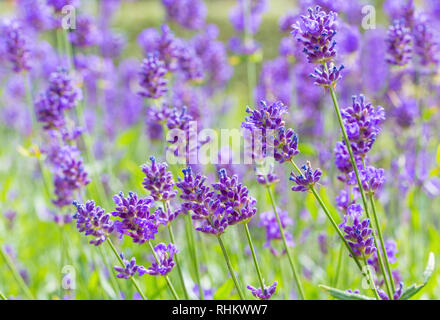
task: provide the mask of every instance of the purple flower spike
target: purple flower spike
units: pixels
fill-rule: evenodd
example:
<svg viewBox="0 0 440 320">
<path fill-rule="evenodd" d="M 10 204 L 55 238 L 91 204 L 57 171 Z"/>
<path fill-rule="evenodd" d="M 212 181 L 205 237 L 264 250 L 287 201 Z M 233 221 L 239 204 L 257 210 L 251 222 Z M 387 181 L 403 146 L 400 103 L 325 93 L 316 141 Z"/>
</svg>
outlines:
<svg viewBox="0 0 440 320">
<path fill-rule="evenodd" d="M 364 157 L 371 148 L 376 140 L 377 135 L 380 133 L 381 129 L 379 125 L 385 120 L 385 112 L 382 106 L 373 107 L 371 103 L 367 102 L 363 95 L 361 95 L 352 97 L 352 106 L 346 108 L 341 111 L 342 116 L 347 133 L 354 155 L 357 156 Z"/>
<path fill-rule="evenodd" d="M 23 28 L 18 20 L 12 20 L 7 22 L 1 26 L 0 34 L 2 37 L 2 42 L 4 42 L 5 49 L 5 56 L 12 64 L 13 71 L 17 73 L 30 70 L 30 64 L 29 66 L 30 56 L 30 51 L 28 47 L 28 41 L 24 34 Z"/>
<path fill-rule="evenodd" d="M 177 193 L 173 188 L 175 183 L 171 172 L 167 170 L 168 166 L 165 162 L 161 163 L 157 163 L 154 157 L 150 157 L 151 165 L 144 164 L 142 167 L 145 177 L 142 184 L 146 190 L 150 191 L 150 195 L 152 196 L 155 201 L 169 200 L 175 197 Z"/>
<path fill-rule="evenodd" d="M 96 45 L 101 42 L 101 34 L 91 16 L 82 15 L 77 18 L 76 27 L 73 32 L 69 32 L 68 37 L 69 41 L 74 45 L 81 48 L 84 48 Z"/>
<path fill-rule="evenodd" d="M 367 192 L 375 193 L 377 191 L 382 187 L 385 182 L 385 173 L 384 169 L 380 168 L 378 169 L 372 166 L 367 166 L 366 169 L 362 169 L 359 173 L 363 188 Z M 346 182 L 350 185 L 354 185 L 355 190 L 359 189 L 357 186 L 357 180 L 354 172 L 349 173 L 349 180 Z"/>
<path fill-rule="evenodd" d="M 192 30 L 198 30 L 202 28 L 205 24 L 206 17 L 207 13 L 207 9 L 205 3 L 201 0 L 161 0 L 166 10 L 167 18 L 169 20 L 175 21 L 185 28 Z"/>
<path fill-rule="evenodd" d="M 309 190 L 311 186 L 313 186 L 319 181 L 322 174 L 322 171 L 318 168 L 313 171 L 310 162 L 307 162 L 302 168 L 304 172 L 304 174 L 296 176 L 292 171 L 291 173 L 290 180 L 295 182 L 297 186 L 292 186 L 292 191 L 298 191 L 305 192 Z"/>
<path fill-rule="evenodd" d="M 303 15 L 299 18 L 302 20 L 296 22 L 292 27 L 293 28 L 292 35 L 304 47 L 303 51 L 307 56 L 308 61 L 311 63 L 323 63 L 332 60 L 336 54 L 336 41 L 333 39 L 336 34 L 337 20 L 337 14 L 331 10 L 328 14 L 317 5 L 313 11 L 312 7 L 308 9 L 309 15 Z"/>
<path fill-rule="evenodd" d="M 362 212 L 363 210 L 361 205 L 357 204 L 353 204 L 348 208 L 347 213 L 344 218 L 344 222 L 342 222 L 339 226 L 345 233 L 344 237 L 348 242 L 353 252 L 356 257 L 367 258 L 371 256 L 376 250 L 372 234 L 373 230 L 369 227 L 370 221 L 369 219 L 365 219 L 361 221 Z"/>
<path fill-rule="evenodd" d="M 119 273 L 115 276 L 118 278 L 129 279 L 129 278 L 135 276 L 137 272 L 139 277 L 140 276 L 141 276 L 148 272 L 147 271 L 144 266 L 136 264 L 136 260 L 133 256 L 130 261 L 126 259 L 125 258 L 123 253 L 121 253 L 120 256 L 121 257 L 123 261 L 125 266 L 124 268 L 120 266 L 114 266 L 114 269 Z"/>
<path fill-rule="evenodd" d="M 387 35 L 387 54 L 386 60 L 389 64 L 403 66 L 407 64 L 411 60 L 412 56 L 412 47 L 411 45 L 412 41 L 411 32 L 409 28 L 405 27 L 404 21 L 400 20 L 395 20 L 393 24 L 389 27 Z"/>
<path fill-rule="evenodd" d="M 263 300 L 267 300 L 271 298 L 275 292 L 276 290 L 277 285 L 277 281 L 275 281 L 272 285 L 268 286 L 265 286 L 264 289 L 260 288 L 258 288 L 258 289 L 250 285 L 247 286 L 247 289 L 249 289 L 255 297 L 260 299 Z"/>
<path fill-rule="evenodd" d="M 247 223 L 256 213 L 256 201 L 253 197 L 249 196 L 249 189 L 241 183 L 238 182 L 238 176 L 236 175 L 229 177 L 225 169 L 219 169 L 219 182 L 212 185 L 213 189 L 219 192 L 217 199 L 226 207 L 225 211 L 229 213 L 228 218 L 228 224 L 231 225 L 239 223 Z"/>
<path fill-rule="evenodd" d="M 340 73 L 344 67 L 342 64 L 338 69 L 335 65 L 329 67 L 327 63 L 326 64 L 328 71 L 326 71 L 324 65 L 320 65 L 319 68 L 315 68 L 315 69 L 314 73 L 310 74 L 311 77 L 315 79 L 315 80 L 314 84 L 320 86 L 321 86 L 327 89 L 330 88 L 335 88 L 336 86 L 337 81 L 341 79 L 342 77 Z"/>
<path fill-rule="evenodd" d="M 158 261 L 154 260 L 153 264 L 145 272 L 151 275 L 160 275 L 164 276 L 171 272 L 175 264 L 173 257 L 178 251 L 175 246 L 171 243 L 167 245 L 163 243 L 159 243 L 159 244 L 155 246 L 154 251 Z"/>
<path fill-rule="evenodd" d="M 279 256 L 280 254 L 272 245 L 272 241 L 281 241 L 282 238 L 279 226 L 274 211 L 268 211 L 260 213 L 260 219 L 259 226 L 264 227 L 266 232 L 266 242 L 263 246 L 270 249 L 271 253 L 275 255 L 275 256 Z M 281 223 L 283 230 L 287 228 L 288 225 L 293 225 L 293 221 L 289 215 L 287 211 L 277 208 L 277 210 Z M 293 241 L 292 233 L 288 232 L 285 232 L 286 241 L 287 245 L 292 247 L 296 244 Z M 285 249 L 284 248 L 282 254 L 286 254 Z"/>
<path fill-rule="evenodd" d="M 86 236 L 90 235 L 95 238 L 91 240 L 90 243 L 96 246 L 98 246 L 102 243 L 107 240 L 108 235 L 112 232 L 114 228 L 112 219 L 110 221 L 110 215 L 98 206 L 95 207 L 95 201 L 88 200 L 84 206 L 75 201 L 73 203 L 77 210 L 73 218 L 76 219 L 78 231 L 85 234 Z"/>
<path fill-rule="evenodd" d="M 165 77 L 166 73 L 168 72 L 163 61 L 159 60 L 157 54 L 149 54 L 143 61 L 141 67 L 140 75 L 140 79 L 139 83 L 143 90 L 138 93 L 142 96 L 153 99 L 157 99 L 163 96 L 168 90 L 167 85 L 168 81 Z"/>
<path fill-rule="evenodd" d="M 134 243 L 142 244 L 149 240 L 154 239 L 155 235 L 158 231 L 158 225 L 154 214 L 150 213 L 153 203 L 153 199 L 149 197 L 140 200 L 135 193 L 130 192 L 126 198 L 121 191 L 119 194 L 114 196 L 113 199 L 116 205 L 115 211 L 111 213 L 113 216 L 121 218 L 123 220 L 119 220 L 114 223 L 115 229 L 121 234 L 121 238 L 124 235 L 131 237 Z"/>
</svg>

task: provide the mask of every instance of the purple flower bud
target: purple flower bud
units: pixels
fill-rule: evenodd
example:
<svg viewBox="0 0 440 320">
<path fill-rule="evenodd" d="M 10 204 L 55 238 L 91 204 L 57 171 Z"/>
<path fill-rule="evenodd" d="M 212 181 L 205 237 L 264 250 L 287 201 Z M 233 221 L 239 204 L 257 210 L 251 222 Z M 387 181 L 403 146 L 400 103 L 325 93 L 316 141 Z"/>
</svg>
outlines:
<svg viewBox="0 0 440 320">
<path fill-rule="evenodd" d="M 139 277 L 143 275 L 143 274 L 147 273 L 147 271 L 144 266 L 136 264 L 136 260 L 133 256 L 130 261 L 126 259 L 125 258 L 123 253 L 121 253 L 120 256 L 121 257 L 123 261 L 125 266 L 124 268 L 120 266 L 114 266 L 114 269 L 119 273 L 115 276 L 118 278 L 129 279 L 129 278 L 135 276 L 137 272 Z"/>
<path fill-rule="evenodd" d="M 149 54 L 143 61 L 141 66 L 139 83 L 143 90 L 138 93 L 142 96 L 153 99 L 157 99 L 163 96 L 168 90 L 167 85 L 168 81 L 165 77 L 167 70 L 163 61 L 159 60 L 156 54 Z"/>
<path fill-rule="evenodd" d="M 302 168 L 304 172 L 305 173 L 297 176 L 292 171 L 291 173 L 290 180 L 296 183 L 296 186 L 292 186 L 292 191 L 298 191 L 305 192 L 309 190 L 311 186 L 313 186 L 319 181 L 322 174 L 322 171 L 318 168 L 313 171 L 310 162 L 307 162 Z"/>
<path fill-rule="evenodd" d="M 274 281 L 272 285 L 268 286 L 266 286 L 263 288 L 258 288 L 258 289 L 250 285 L 247 286 L 247 289 L 249 289 L 255 297 L 260 299 L 263 300 L 267 300 L 271 298 L 275 292 L 276 290 L 277 285 L 277 281 Z"/>
<path fill-rule="evenodd" d="M 178 251 L 175 246 L 171 243 L 167 245 L 163 243 L 159 243 L 154 249 L 156 257 L 157 257 L 158 261 L 154 260 L 152 264 L 146 271 L 147 274 L 152 275 L 160 275 L 164 276 L 171 272 L 175 264 L 173 257 Z"/>
<path fill-rule="evenodd" d="M 387 54 L 386 61 L 390 64 L 402 66 L 406 65 L 410 61 L 412 57 L 412 39 L 410 29 L 406 27 L 404 21 L 400 20 L 395 20 L 388 30 L 386 44 L 387 42 Z"/>
</svg>

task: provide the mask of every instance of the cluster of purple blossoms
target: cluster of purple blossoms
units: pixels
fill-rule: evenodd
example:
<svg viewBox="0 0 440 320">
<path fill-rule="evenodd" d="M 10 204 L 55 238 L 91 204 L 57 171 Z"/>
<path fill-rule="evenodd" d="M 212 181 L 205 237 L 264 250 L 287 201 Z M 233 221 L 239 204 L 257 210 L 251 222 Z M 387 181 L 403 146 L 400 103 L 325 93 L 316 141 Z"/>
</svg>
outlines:
<svg viewBox="0 0 440 320">
<path fill-rule="evenodd" d="M 304 173 L 300 175 L 295 175 L 292 171 L 291 173 L 290 180 L 294 182 L 295 182 L 296 185 L 291 187 L 292 191 L 298 191 L 305 192 L 307 191 L 317 183 L 318 183 L 321 177 L 322 173 L 322 172 L 319 168 L 314 170 L 312 168 L 310 162 L 308 162 L 304 165 L 303 165 L 301 169 L 305 172 Z"/>
<path fill-rule="evenodd" d="M 77 47 L 84 48 L 96 45 L 101 42 L 101 34 L 98 29 L 92 17 L 84 15 L 82 15 L 78 17 L 77 16 L 76 27 L 73 32 L 68 33 L 68 37 L 69 41 Z"/>
<path fill-rule="evenodd" d="M 4 53 L 7 59 L 12 65 L 13 71 L 17 73 L 30 70 L 30 52 L 28 40 L 25 36 L 21 23 L 17 20 L 11 20 L 6 22 L 1 26 L 1 30 L 2 42 L 1 46 L 4 46 Z"/>
<path fill-rule="evenodd" d="M 363 210 L 361 205 L 357 204 L 353 204 L 347 209 L 347 213 L 344 218 L 344 222 L 343 222 L 338 226 L 344 231 L 345 235 L 344 237 L 347 241 L 356 257 L 367 258 L 371 256 L 376 250 L 372 234 L 373 230 L 369 228 L 370 222 L 368 218 L 361 220 L 362 212 Z"/>
<path fill-rule="evenodd" d="M 276 290 L 277 284 L 277 280 L 270 285 L 271 286 L 266 286 L 262 289 L 263 288 L 258 288 L 258 289 L 250 285 L 247 286 L 247 290 L 248 288 L 252 293 L 252 295 L 259 299 L 266 300 L 270 299 L 272 297 Z"/>
<path fill-rule="evenodd" d="M 173 188 L 175 183 L 171 172 L 167 170 L 169 166 L 165 163 L 157 163 L 154 157 L 150 157 L 151 165 L 145 164 L 142 166 L 142 170 L 145 175 L 145 177 L 142 183 L 143 187 L 148 190 L 155 201 L 167 201 L 175 197 L 177 193 Z"/>
<path fill-rule="evenodd" d="M 136 273 L 140 276 L 144 275 L 148 271 L 142 265 L 138 265 L 137 266 L 135 257 L 133 257 L 129 260 L 125 259 L 125 257 L 123 253 L 121 253 L 120 256 L 124 263 L 125 267 L 118 266 L 114 266 L 114 269 L 119 273 L 115 276 L 118 278 L 128 279 L 136 275 Z"/>
<path fill-rule="evenodd" d="M 259 226 L 265 228 L 266 234 L 266 242 L 264 246 L 270 249 L 271 253 L 275 255 L 275 256 L 279 256 L 280 254 L 275 248 L 272 244 L 272 241 L 281 241 L 282 237 L 276 217 L 275 213 L 271 210 L 272 211 L 262 212 L 260 215 L 260 219 Z M 277 208 L 277 212 L 278 212 L 281 223 L 283 229 L 286 229 L 288 225 L 293 225 L 293 221 L 285 210 L 281 210 Z M 292 247 L 295 245 L 293 239 L 291 232 L 285 232 L 286 241 L 287 245 Z M 285 249 L 283 249 L 282 254 L 286 254 Z"/>
<path fill-rule="evenodd" d="M 116 205 L 115 211 L 111 213 L 113 216 L 121 218 L 121 221 L 115 221 L 114 226 L 121 236 L 124 235 L 131 237 L 134 243 L 142 244 L 154 238 L 156 233 L 158 232 L 158 224 L 155 215 L 150 212 L 154 203 L 152 197 L 140 198 L 134 193 L 130 192 L 126 198 L 122 192 L 112 198 Z"/>
<path fill-rule="evenodd" d="M 393 24 L 389 27 L 386 41 L 387 45 L 387 54 L 386 61 L 391 64 L 395 65 L 404 66 L 411 60 L 412 56 L 412 41 L 411 30 L 405 26 L 405 22 L 401 20 L 395 20 Z"/>
<path fill-rule="evenodd" d="M 250 197 L 248 188 L 241 183 L 238 182 L 238 175 L 233 175 L 232 177 L 228 176 L 225 169 L 219 169 L 219 182 L 212 184 L 213 189 L 218 192 L 216 199 L 217 200 L 224 204 L 228 213 L 228 224 L 231 225 L 244 222 L 248 222 L 256 213 L 256 201 L 251 195 Z"/>
<path fill-rule="evenodd" d="M 437 65 L 440 59 L 439 56 L 440 43 L 432 30 L 432 26 L 428 25 L 427 21 L 417 21 L 413 29 L 413 39 L 414 51 L 420 58 L 420 63 L 423 65 L 427 65 L 432 64 Z"/>
<path fill-rule="evenodd" d="M 185 42 L 181 40 L 182 43 L 179 48 L 178 62 L 179 70 L 179 75 L 182 77 L 183 81 L 193 81 L 200 82 L 204 77 L 204 70 L 202 61 L 191 44 Z"/>
<path fill-rule="evenodd" d="M 73 203 L 77 211 L 73 217 L 76 221 L 78 230 L 80 233 L 84 233 L 87 236 L 91 235 L 94 238 L 89 242 L 96 246 L 98 246 L 105 241 L 109 235 L 114 229 L 113 221 L 110 218 L 110 214 L 106 213 L 103 209 L 98 206 L 95 206 L 95 201 L 87 201 L 85 205 L 82 205 L 75 201 Z"/>
<path fill-rule="evenodd" d="M 290 128 L 286 130 L 283 115 L 287 112 L 287 108 L 280 100 L 268 106 L 265 101 L 260 101 L 260 108 L 253 110 L 248 107 L 245 111 L 250 114 L 242 124 L 242 128 L 249 130 L 253 135 L 253 157 L 255 158 L 260 155 L 261 157 L 272 156 L 268 154 L 272 150 L 274 159 L 280 163 L 291 160 L 296 155 L 299 153 L 298 146 L 298 139 L 296 133 Z M 261 148 L 260 150 L 255 150 Z"/>
<path fill-rule="evenodd" d="M 293 26 L 292 34 L 304 47 L 303 51 L 307 56 L 308 61 L 311 63 L 323 63 L 333 59 L 336 54 L 336 41 L 333 39 L 336 34 L 337 20 L 337 14 L 331 11 L 327 13 L 318 6 L 314 7 L 316 9 L 308 8 L 309 14 L 300 16 L 301 20 L 296 22 Z"/>
<path fill-rule="evenodd" d="M 232 76 L 233 70 L 228 61 L 228 58 L 225 46 L 221 41 L 216 40 L 218 35 L 218 28 L 214 25 L 208 25 L 204 33 L 199 34 L 193 37 L 191 43 L 198 57 L 200 57 L 204 70 L 207 89 L 208 94 L 212 94 L 219 89 L 223 88 L 224 86 Z"/>
<path fill-rule="evenodd" d="M 36 115 L 37 121 L 42 122 L 45 130 L 55 129 L 59 129 L 65 126 L 65 111 L 74 108 L 78 100 L 81 99 L 81 91 L 74 83 L 72 78 L 69 74 L 66 69 L 59 69 L 58 71 L 51 74 L 49 80 L 49 87 L 45 92 L 40 94 L 40 96 L 35 103 Z"/>
<path fill-rule="evenodd" d="M 381 106 L 373 107 L 371 103 L 367 103 L 363 95 L 359 95 L 359 97 L 353 96 L 352 99 L 353 102 L 351 107 L 348 107 L 342 110 L 341 113 L 343 120 L 351 146 L 354 155 L 364 158 L 374 143 L 381 129 L 379 125 L 385 120 L 385 114 L 384 110 Z"/>
<path fill-rule="evenodd" d="M 74 198 L 76 192 L 90 183 L 87 173 L 84 168 L 82 159 L 75 147 L 65 146 L 58 150 L 59 154 L 58 164 L 55 168 L 55 172 L 53 180 L 56 198 L 53 202 L 56 206 L 61 207 L 66 206 L 71 204 Z"/>
<path fill-rule="evenodd" d="M 193 30 L 197 30 L 203 28 L 206 19 L 207 11 L 206 6 L 202 0 L 161 0 L 166 10 L 167 19 L 178 23 L 185 28 Z"/>
<path fill-rule="evenodd" d="M 174 255 L 178 252 L 177 248 L 171 243 L 167 245 L 163 243 L 158 243 L 154 248 L 155 255 L 154 260 L 152 264 L 146 271 L 147 274 L 152 275 L 159 275 L 166 276 L 172 270 L 175 265 L 175 263 L 173 259 Z"/>
<path fill-rule="evenodd" d="M 342 78 L 341 71 L 344 67 L 342 64 L 339 68 L 334 65 L 329 66 L 326 62 L 324 67 L 324 65 L 320 65 L 319 68 L 315 68 L 315 72 L 309 75 L 315 80 L 314 84 L 326 88 L 326 89 L 331 87 L 335 88 L 337 81 L 341 79 Z"/>
<path fill-rule="evenodd" d="M 140 78 L 139 83 L 143 90 L 138 93 L 142 96 L 153 99 L 157 99 L 163 96 L 168 90 L 167 86 L 168 80 L 164 77 L 168 72 L 163 61 L 159 60 L 158 56 L 155 54 L 150 54 L 142 61 L 141 69 L 139 73 Z"/>
<path fill-rule="evenodd" d="M 394 299 L 392 300 L 399 300 L 403 292 L 403 282 L 401 282 L 400 281 L 399 286 L 395 291 L 392 298 Z M 382 300 L 390 300 L 390 299 L 386 293 L 381 289 L 379 289 L 377 290 L 379 295 Z"/>
<path fill-rule="evenodd" d="M 238 182 L 238 178 L 236 175 L 229 177 L 224 169 L 219 170 L 219 182 L 212 184 L 212 189 L 205 185 L 206 178 L 199 175 L 194 176 L 190 167 L 183 170 L 184 176 L 183 180 L 179 179 L 176 185 L 181 191 L 182 207 L 183 212 L 193 211 L 192 219 L 200 223 L 196 230 L 206 233 L 216 235 L 220 235 L 225 232 L 226 228 L 231 225 L 249 221 L 256 213 L 256 200 L 250 196 L 247 187 Z"/>
<path fill-rule="evenodd" d="M 380 168 L 379 169 L 372 166 L 368 166 L 364 169 L 359 170 L 360 179 L 362 184 L 363 189 L 367 192 L 374 193 L 382 188 L 385 182 L 385 173 L 384 169 Z M 353 171 L 349 173 L 349 178 L 347 184 L 356 186 L 353 188 L 358 191 L 357 180 L 354 172 Z"/>
<path fill-rule="evenodd" d="M 157 30 L 153 28 L 146 29 L 140 33 L 137 39 L 138 43 L 143 50 L 145 55 L 158 53 L 161 60 L 164 61 L 167 70 L 173 71 L 177 69 L 178 65 L 177 61 L 179 56 L 181 42 L 174 35 L 168 25 L 164 24 L 161 27 L 161 35 Z"/>
<path fill-rule="evenodd" d="M 355 201 L 351 199 L 350 194 L 350 193 L 345 190 L 341 190 L 335 200 L 336 200 L 337 206 L 346 214 L 348 209 L 351 205 L 355 203 Z"/>
<path fill-rule="evenodd" d="M 278 176 L 274 173 L 273 172 L 273 166 L 271 166 L 270 171 L 267 173 L 257 172 L 256 177 L 257 182 L 262 185 L 267 186 L 269 186 L 273 184 L 275 184 L 280 181 L 279 180 Z"/>
<path fill-rule="evenodd" d="M 42 31 L 50 29 L 54 27 L 55 22 L 51 14 L 51 10 L 45 3 L 41 1 L 29 0 L 18 0 L 18 4 L 19 16 L 22 21 L 28 26 L 33 29 L 37 31 Z"/>
</svg>

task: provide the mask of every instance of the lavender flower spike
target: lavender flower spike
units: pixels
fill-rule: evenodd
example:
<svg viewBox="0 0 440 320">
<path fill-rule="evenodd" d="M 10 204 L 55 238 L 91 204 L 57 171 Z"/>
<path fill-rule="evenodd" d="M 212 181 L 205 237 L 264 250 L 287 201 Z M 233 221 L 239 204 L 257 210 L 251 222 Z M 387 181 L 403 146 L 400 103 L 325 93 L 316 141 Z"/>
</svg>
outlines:
<svg viewBox="0 0 440 320">
<path fill-rule="evenodd" d="M 158 261 L 154 261 L 152 265 L 147 269 L 146 273 L 153 275 L 160 275 L 164 276 L 171 272 L 175 264 L 173 257 L 178 251 L 175 246 L 171 243 L 167 245 L 160 243 L 154 247 L 154 251 Z"/>
<path fill-rule="evenodd" d="M 83 231 L 86 236 L 90 235 L 94 237 L 89 243 L 98 246 L 105 241 L 106 241 L 108 236 L 114 229 L 113 222 L 110 218 L 110 214 L 105 213 L 104 209 L 102 209 L 98 206 L 96 206 L 94 201 L 88 200 L 84 206 L 75 201 L 73 203 L 77 210 L 73 218 L 77 220 L 77 227 L 79 232 L 83 234 Z"/>
<path fill-rule="evenodd" d="M 5 50 L 6 54 L 6 58 L 12 63 L 13 71 L 17 73 L 30 70 L 30 64 L 29 66 L 30 56 L 30 51 L 28 47 L 28 42 L 24 35 L 23 28 L 18 20 L 12 20 L 7 22 L 1 26 L 2 30 L 1 31 L 2 41 L 4 41 Z"/>
<path fill-rule="evenodd" d="M 393 24 L 389 27 L 388 31 L 387 44 L 387 51 L 388 55 L 385 60 L 390 64 L 402 66 L 406 65 L 410 61 L 412 57 L 412 49 L 411 45 L 412 39 L 410 29 L 405 26 L 404 21 L 399 20 L 395 20 Z"/>
<path fill-rule="evenodd" d="M 143 90 L 138 93 L 142 96 L 153 99 L 157 99 L 163 96 L 168 90 L 167 86 L 168 80 L 164 77 L 168 71 L 165 67 L 164 61 L 159 60 L 156 54 L 148 54 L 147 58 L 144 59 L 141 66 L 140 77 L 139 83 Z"/>
<path fill-rule="evenodd" d="M 268 286 L 265 286 L 264 289 L 258 288 L 258 289 L 250 285 L 247 286 L 247 289 L 249 289 L 255 297 L 260 298 L 258 299 L 266 300 L 270 299 L 275 292 L 276 291 L 277 281 L 275 281 L 272 285 Z"/>
<path fill-rule="evenodd" d="M 311 186 L 313 186 L 319 181 L 322 174 L 322 171 L 319 169 L 315 169 L 313 172 L 310 162 L 307 162 L 302 168 L 304 172 L 305 173 L 298 176 L 296 175 L 292 172 L 290 178 L 290 180 L 295 182 L 297 186 L 292 186 L 292 191 L 298 191 L 305 192 L 309 190 Z"/>
<path fill-rule="evenodd" d="M 121 253 L 120 256 L 123 261 L 125 266 L 124 268 L 120 266 L 114 266 L 114 269 L 119 273 L 115 276 L 118 278 L 129 279 L 129 278 L 135 276 L 137 272 L 139 277 L 145 274 L 147 270 L 142 265 L 138 265 L 136 264 L 136 260 L 133 256 L 130 260 L 125 259 L 125 257 L 123 253 Z"/>
<path fill-rule="evenodd" d="M 308 61 L 311 63 L 323 63 L 332 60 L 336 54 L 336 41 L 333 39 L 336 34 L 337 20 L 337 14 L 331 10 L 329 13 L 322 11 L 320 7 L 316 5 L 315 9 L 309 8 L 309 16 L 301 15 L 301 20 L 292 26 L 293 28 L 292 34 L 304 47 L 303 51 L 307 56 Z"/>
<path fill-rule="evenodd" d="M 142 167 L 145 177 L 142 183 L 145 189 L 148 190 L 155 201 L 169 200 L 175 197 L 177 193 L 173 188 L 175 183 L 171 172 L 167 170 L 168 166 L 165 162 L 161 163 L 157 163 L 154 157 L 150 157 L 151 165 L 144 164 Z"/>
<path fill-rule="evenodd" d="M 341 79 L 342 77 L 340 73 L 343 68 L 344 70 L 344 66 L 342 65 L 338 68 L 334 65 L 333 65 L 329 67 L 327 66 L 327 71 L 323 64 L 318 67 L 320 68 L 315 68 L 315 69 L 314 73 L 310 74 L 311 77 L 315 79 L 315 80 L 314 84 L 320 86 L 321 86 L 327 89 L 331 87 L 335 89 L 337 81 Z"/>
</svg>

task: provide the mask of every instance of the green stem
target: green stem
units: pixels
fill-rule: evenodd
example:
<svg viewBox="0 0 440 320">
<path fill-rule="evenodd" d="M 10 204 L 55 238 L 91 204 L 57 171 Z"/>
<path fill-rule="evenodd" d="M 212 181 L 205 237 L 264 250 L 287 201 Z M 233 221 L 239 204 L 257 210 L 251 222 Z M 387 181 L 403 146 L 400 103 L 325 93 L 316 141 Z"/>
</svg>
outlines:
<svg viewBox="0 0 440 320">
<path fill-rule="evenodd" d="M 193 226 L 192 224 L 191 217 L 188 212 L 185 218 L 185 223 L 186 233 L 188 244 L 190 247 L 190 249 L 192 257 L 193 265 L 196 277 L 196 280 L 199 287 L 199 291 L 200 299 L 204 301 L 204 293 L 201 281 L 201 278 L 199 268 L 199 261 L 196 249 L 195 243 Z"/>
<path fill-rule="evenodd" d="M 5 295 L 1 292 L 0 293 L 0 299 L 3 300 L 8 300 Z"/>
<path fill-rule="evenodd" d="M 340 271 L 341 271 L 342 261 L 344 246 L 344 245 L 345 244 L 341 243 L 339 248 L 338 255 L 338 260 L 337 265 L 336 272 L 334 280 L 332 284 L 332 287 L 336 288 L 338 284 Z"/>
<path fill-rule="evenodd" d="M 369 266 L 367 262 L 367 260 L 364 254 L 363 255 L 363 259 L 369 280 L 368 280 L 371 286 L 373 287 L 372 290 L 377 300 L 381 300 L 379 295 L 378 294 L 377 289 L 375 285 L 373 277 Z"/>
<path fill-rule="evenodd" d="M 4 251 L 2 247 L 0 245 L 0 256 L 2 256 L 13 275 L 17 283 L 21 289 L 30 300 L 34 300 L 35 299 L 29 288 L 21 276 L 13 262 L 8 254 Z"/>
<path fill-rule="evenodd" d="M 123 260 L 119 254 L 116 248 L 109 237 L 107 237 L 107 242 L 115 255 L 117 258 L 119 262 L 122 267 L 125 267 Z M 147 298 L 140 287 L 136 280 L 135 281 L 134 277 L 130 276 L 130 279 L 140 295 L 144 299 L 142 300 L 147 300 Z"/>
<path fill-rule="evenodd" d="M 189 300 L 188 292 L 187 292 L 183 275 L 182 271 L 177 254 L 175 254 L 174 258 L 181 283 L 184 292 L 185 300 Z M 168 229 L 170 240 L 173 245 L 175 244 L 175 240 L 173 230 L 171 224 L 169 224 L 167 229 Z M 162 202 L 165 210 L 168 216 L 169 216 L 169 204 L 167 201 L 163 200 Z"/>
<path fill-rule="evenodd" d="M 378 233 L 379 241 L 381 245 L 382 252 L 384 256 L 385 263 L 391 287 L 393 293 L 396 291 L 395 286 L 392 274 L 390 265 L 383 238 L 380 226 L 379 220 L 378 220 L 376 207 L 374 199 L 374 193 L 370 192 L 370 201 L 375 222 L 377 231 Z M 383 276 L 385 280 L 386 278 L 385 274 L 384 273 Z"/>
<path fill-rule="evenodd" d="M 264 282 L 261 271 L 255 252 L 251 236 L 247 223 L 246 223 L 243 225 L 245 230 L 248 242 L 251 252 L 255 268 L 256 269 L 259 280 L 261 287 L 262 291 L 263 290 L 265 289 L 264 284 Z"/>
<path fill-rule="evenodd" d="M 329 88 L 333 103 L 334 107 L 338 120 L 340 128 L 342 132 L 346 147 L 349 153 L 352 166 L 354 171 L 361 196 L 364 208 L 367 218 L 371 220 L 367 200 L 365 194 L 360 177 L 359 171 L 357 166 L 348 136 L 343 121 L 340 109 L 334 88 L 331 87 Z M 391 289 L 385 275 L 385 269 L 382 257 L 378 249 L 377 255 L 380 267 L 385 280 L 386 287 L 389 294 L 391 295 Z M 373 232 L 373 237 L 376 248 L 378 248 L 376 236 L 376 232 Z M 325 69 L 328 73 L 327 63 L 323 63 Z"/>
<path fill-rule="evenodd" d="M 179 300 L 179 298 L 168 276 L 166 274 L 164 277 L 170 290 L 172 293 L 175 299 L 175 300 Z M 159 258 L 158 258 L 153 246 L 151 242 L 151 240 L 149 240 L 148 243 L 149 245 L 155 260 L 159 266 L 161 264 Z"/>
<path fill-rule="evenodd" d="M 244 296 L 242 292 L 231 263 L 230 259 L 220 235 L 218 235 L 217 238 L 223 254 L 225 260 L 230 274 L 232 278 L 237 291 L 239 295 L 241 300 L 245 300 Z"/>
<path fill-rule="evenodd" d="M 301 300 L 304 300 L 305 298 L 303 287 L 299 277 L 295 263 L 288 247 L 284 231 L 281 220 L 280 218 L 276 207 L 274 198 L 270 186 L 267 186 L 267 190 L 271 203 L 274 213 L 276 217 L 283 243 L 290 265 L 296 284 L 298 292 L 298 294 Z"/>
<path fill-rule="evenodd" d="M 329 220 L 343 242 L 349 251 L 360 271 L 362 272 L 362 267 L 356 256 L 339 228 L 339 227 L 333 218 L 330 212 L 319 195 L 316 191 L 314 187 L 312 185 L 308 187 L 320 205 Z M 292 159 L 290 161 L 293 166 L 299 174 L 301 174 L 301 170 L 300 169 Z"/>
</svg>

